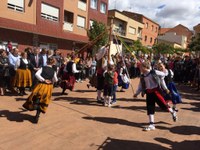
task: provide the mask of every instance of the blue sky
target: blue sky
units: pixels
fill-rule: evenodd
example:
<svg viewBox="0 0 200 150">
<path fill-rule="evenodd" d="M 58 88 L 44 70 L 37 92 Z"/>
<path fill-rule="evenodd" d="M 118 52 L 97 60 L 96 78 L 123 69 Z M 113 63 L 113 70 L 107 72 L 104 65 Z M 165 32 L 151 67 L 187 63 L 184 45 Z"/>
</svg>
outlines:
<svg viewBox="0 0 200 150">
<path fill-rule="evenodd" d="M 116 9 L 121 10 L 119 11 L 126 10 L 136 12 L 142 14 L 158 23 L 162 27 L 168 28 L 169 27 L 173 27 L 179 24 L 181 24 L 189 28 L 189 29 L 193 29 L 194 26 L 200 23 L 200 0 L 109 0 L 109 9 Z"/>
</svg>

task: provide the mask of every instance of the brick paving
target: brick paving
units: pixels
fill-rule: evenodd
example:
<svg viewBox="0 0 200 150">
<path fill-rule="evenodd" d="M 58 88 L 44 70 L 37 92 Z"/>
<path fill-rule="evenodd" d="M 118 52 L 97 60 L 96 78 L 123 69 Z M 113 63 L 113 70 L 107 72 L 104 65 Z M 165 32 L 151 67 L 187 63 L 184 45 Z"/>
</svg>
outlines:
<svg viewBox="0 0 200 150">
<path fill-rule="evenodd" d="M 144 132 L 142 129 L 147 124 L 148 118 L 146 114 L 145 103 L 144 98 L 133 99 L 133 94 L 131 88 L 130 88 L 124 92 L 117 92 L 117 103 L 111 108 L 106 107 L 96 103 L 96 92 L 94 88 L 87 89 L 86 82 L 75 84 L 76 91 L 74 92 L 67 91 L 68 95 L 60 96 L 61 88 L 55 88 L 52 99 L 53 100 L 48 109 L 46 114 L 42 114 L 38 124 L 32 123 L 35 112 L 23 111 L 22 106 L 27 96 L 0 96 L 0 150 L 56 150 L 130 150 L 166 150 L 170 149 L 177 150 L 196 150 L 200 148 L 200 119 L 199 115 L 200 109 L 200 93 L 194 92 L 192 88 L 185 86 L 179 86 L 179 89 L 182 94 L 184 104 L 178 105 L 179 109 L 179 121 L 174 123 L 170 114 L 162 111 L 158 108 L 155 115 L 156 127 L 155 131 Z M 133 85 L 133 89 L 136 89 L 138 83 L 138 79 L 132 80 Z"/>
</svg>

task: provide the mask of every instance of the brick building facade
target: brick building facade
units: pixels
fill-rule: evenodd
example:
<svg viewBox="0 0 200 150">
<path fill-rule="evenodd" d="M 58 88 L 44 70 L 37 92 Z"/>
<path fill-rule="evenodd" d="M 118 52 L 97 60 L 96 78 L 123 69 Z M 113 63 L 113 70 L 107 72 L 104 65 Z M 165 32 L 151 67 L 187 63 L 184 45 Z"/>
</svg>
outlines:
<svg viewBox="0 0 200 150">
<path fill-rule="evenodd" d="M 67 0 L 39 0 L 35 1 L 31 0 L 17 0 L 19 1 L 11 0 L 1 2 L 0 9 L 0 40 L 1 44 L 6 44 L 8 40 L 12 41 L 21 51 L 27 47 L 37 47 L 51 49 L 60 49 L 65 53 L 72 50 L 80 48 L 88 42 L 87 32 L 88 26 L 89 18 L 92 18 L 92 14 L 89 15 L 88 11 L 90 11 L 89 6 L 90 0 L 73 0 L 75 1 Z M 105 19 L 102 20 L 101 12 L 97 11 L 94 16 L 97 16 L 98 13 L 100 17 L 95 17 L 96 20 L 104 21 L 106 23 Z M 98 8 L 100 8 L 101 1 L 98 4 Z M 107 4 L 107 0 L 101 0 Z M 107 18 L 107 7 L 106 10 L 106 14 L 104 14 Z"/>
</svg>

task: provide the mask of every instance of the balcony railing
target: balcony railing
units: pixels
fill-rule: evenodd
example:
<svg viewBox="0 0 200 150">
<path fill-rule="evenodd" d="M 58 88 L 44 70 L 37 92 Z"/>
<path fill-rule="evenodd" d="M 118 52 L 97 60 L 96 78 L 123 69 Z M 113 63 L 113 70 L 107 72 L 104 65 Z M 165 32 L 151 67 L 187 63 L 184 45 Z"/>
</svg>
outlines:
<svg viewBox="0 0 200 150">
<path fill-rule="evenodd" d="M 116 28 L 112 30 L 114 31 L 113 32 L 118 34 L 122 36 L 126 36 L 126 31 L 121 29 Z"/>
<path fill-rule="evenodd" d="M 69 31 L 73 31 L 73 24 L 68 22 L 64 22 L 63 29 Z"/>
<path fill-rule="evenodd" d="M 83 1 L 78 1 L 78 8 L 84 11 L 86 11 L 86 3 L 82 2 Z"/>
</svg>

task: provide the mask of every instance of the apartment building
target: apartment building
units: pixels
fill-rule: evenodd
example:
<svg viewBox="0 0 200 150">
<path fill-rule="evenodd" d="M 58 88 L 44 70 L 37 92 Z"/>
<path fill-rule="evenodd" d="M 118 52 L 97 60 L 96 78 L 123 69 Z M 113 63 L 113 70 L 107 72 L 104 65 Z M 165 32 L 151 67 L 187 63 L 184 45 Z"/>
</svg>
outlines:
<svg viewBox="0 0 200 150">
<path fill-rule="evenodd" d="M 144 24 L 140 22 L 135 21 L 134 19 L 130 18 L 121 12 L 117 10 L 113 9 L 115 10 L 109 10 L 108 13 L 108 26 L 112 28 L 112 32 L 110 40 L 111 40 L 110 53 L 112 54 L 121 53 L 121 51 L 125 48 L 121 40 L 116 38 L 117 36 L 121 38 L 126 45 L 132 45 L 133 43 L 133 41 L 140 40 L 142 39 L 142 29 L 144 28 Z"/>
<path fill-rule="evenodd" d="M 175 48 L 179 48 L 186 49 L 187 47 L 187 37 L 182 35 L 178 35 L 174 32 L 168 32 L 163 35 L 161 36 L 158 36 L 158 43 L 165 43 L 170 45 Z"/>
<path fill-rule="evenodd" d="M 178 44 L 180 48 L 186 49 L 189 43 L 190 42 L 193 35 L 193 32 L 191 31 L 186 27 L 180 24 L 172 28 L 161 28 L 159 32 L 158 41 L 158 43 L 168 42 L 173 43 L 176 45 Z"/>
<path fill-rule="evenodd" d="M 157 39 L 158 33 L 160 26 L 160 25 L 152 20 L 141 14 L 135 13 L 136 12 L 123 11 L 123 14 L 125 14 L 131 18 L 135 20 L 144 24 L 144 27 L 142 31 L 142 41 L 141 41 L 143 45 L 150 48 L 156 43 L 157 43 Z"/>
<path fill-rule="evenodd" d="M 88 29 L 91 25 L 92 27 L 93 22 L 96 21 L 104 23 L 106 25 L 107 25 L 107 21 L 108 9 L 108 0 L 89 0 L 88 13 Z"/>
<path fill-rule="evenodd" d="M 13 45 L 17 47 L 21 50 L 27 47 L 37 47 L 51 49 L 59 49 L 65 52 L 78 49 L 80 48 L 88 42 L 87 31 L 88 28 L 89 4 L 91 0 L 58 0 L 60 1 L 52 0 L 36 0 L 38 1 L 30 0 L 2 0 L 0 7 L 0 44 L 5 46 L 8 40 L 12 41 Z M 95 13 L 102 15 L 100 11 Z M 101 3 L 100 2 L 98 6 L 99 8 Z"/>
</svg>

